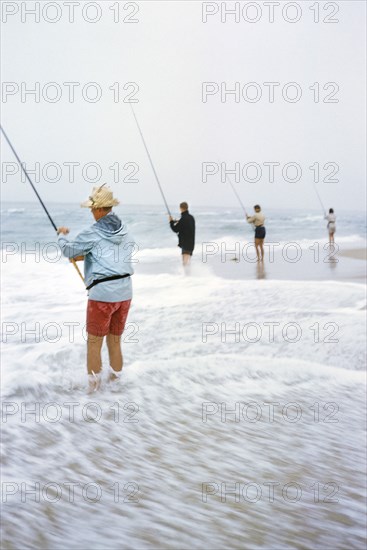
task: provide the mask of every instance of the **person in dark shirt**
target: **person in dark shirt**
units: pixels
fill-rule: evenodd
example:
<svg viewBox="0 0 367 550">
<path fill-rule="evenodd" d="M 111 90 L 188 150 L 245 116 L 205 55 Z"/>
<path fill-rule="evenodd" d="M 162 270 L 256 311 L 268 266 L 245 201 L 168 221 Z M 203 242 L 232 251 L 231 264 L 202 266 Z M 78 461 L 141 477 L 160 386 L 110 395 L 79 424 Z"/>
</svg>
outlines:
<svg viewBox="0 0 367 550">
<path fill-rule="evenodd" d="M 169 216 L 169 220 L 170 226 L 173 232 L 178 233 L 178 238 L 179 240 L 178 245 L 182 250 L 183 265 L 186 266 L 190 263 L 191 258 L 195 245 L 195 220 L 188 210 L 188 205 L 185 201 L 180 204 L 181 217 L 178 221 Z"/>
</svg>

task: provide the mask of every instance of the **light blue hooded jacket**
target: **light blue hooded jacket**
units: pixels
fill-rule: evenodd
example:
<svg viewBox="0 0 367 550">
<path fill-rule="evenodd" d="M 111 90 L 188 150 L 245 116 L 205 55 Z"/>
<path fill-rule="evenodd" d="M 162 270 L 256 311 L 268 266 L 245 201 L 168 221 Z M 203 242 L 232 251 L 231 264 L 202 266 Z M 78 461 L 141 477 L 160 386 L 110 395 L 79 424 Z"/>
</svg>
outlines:
<svg viewBox="0 0 367 550">
<path fill-rule="evenodd" d="M 89 228 L 80 232 L 72 242 L 63 236 L 59 237 L 58 242 L 64 256 L 71 258 L 81 255 L 85 256 L 84 261 L 84 274 L 86 287 L 90 285 L 94 280 L 116 275 L 133 274 L 132 259 L 137 247 L 133 239 L 129 236 L 126 225 L 112 212 L 101 218 Z M 88 299 L 105 302 L 118 302 L 132 299 L 132 284 L 131 277 L 100 283 L 89 290 Z"/>
</svg>

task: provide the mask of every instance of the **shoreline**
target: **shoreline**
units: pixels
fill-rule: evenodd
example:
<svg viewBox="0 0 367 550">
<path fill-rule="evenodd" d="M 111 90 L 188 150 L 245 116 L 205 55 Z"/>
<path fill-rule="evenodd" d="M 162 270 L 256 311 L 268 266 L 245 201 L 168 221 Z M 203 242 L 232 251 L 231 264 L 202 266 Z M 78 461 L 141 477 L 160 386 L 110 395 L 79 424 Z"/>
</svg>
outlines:
<svg viewBox="0 0 367 550">
<path fill-rule="evenodd" d="M 332 255 L 328 252 L 316 256 L 314 252 L 308 249 L 303 249 L 301 257 L 296 261 L 291 258 L 287 259 L 281 251 L 274 251 L 273 255 L 266 254 L 264 262 L 257 262 L 252 248 L 247 257 L 236 255 L 235 251 L 222 254 L 218 253 L 205 256 L 200 246 L 194 252 L 188 276 L 203 278 L 213 276 L 225 279 L 240 280 L 280 280 L 284 281 L 309 282 L 321 281 L 328 282 L 348 282 L 366 285 L 366 262 L 360 261 L 365 259 L 366 252 L 364 248 L 352 249 L 347 248 Z M 144 257 L 144 251 L 139 259 L 139 263 L 135 266 L 135 273 L 145 275 L 160 275 L 164 274 L 179 275 L 185 275 L 181 262 L 181 255 L 173 250 L 172 255 L 168 255 L 160 260 L 150 257 Z"/>
<path fill-rule="evenodd" d="M 346 257 L 358 260 L 362 260 L 366 261 L 367 259 L 367 249 L 363 248 L 359 248 L 355 249 L 347 249 L 340 252 L 339 253 L 340 256 Z"/>
<path fill-rule="evenodd" d="M 298 258 L 287 257 L 283 252 L 277 251 L 270 257 L 267 253 L 264 261 L 259 262 L 254 258 L 250 260 L 242 257 L 235 259 L 234 253 L 231 261 L 227 257 L 225 262 L 213 258 L 211 264 L 214 274 L 224 278 L 239 279 L 258 279 L 300 281 L 310 282 L 314 281 L 347 282 L 366 284 L 366 262 L 360 261 L 366 259 L 366 250 L 362 248 L 341 250 L 332 255 L 328 253 L 319 255 L 309 250 L 303 250 Z"/>
</svg>

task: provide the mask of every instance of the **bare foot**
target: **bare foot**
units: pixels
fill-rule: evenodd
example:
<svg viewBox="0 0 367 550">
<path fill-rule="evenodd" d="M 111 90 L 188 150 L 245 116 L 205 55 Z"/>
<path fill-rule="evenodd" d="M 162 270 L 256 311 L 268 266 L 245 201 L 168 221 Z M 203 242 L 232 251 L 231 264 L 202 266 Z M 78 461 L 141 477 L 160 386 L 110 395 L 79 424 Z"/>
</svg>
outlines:
<svg viewBox="0 0 367 550">
<path fill-rule="evenodd" d="M 91 394 L 99 390 L 101 385 L 101 374 L 99 373 L 96 374 L 94 373 L 88 375 L 88 389 L 87 394 Z"/>
</svg>

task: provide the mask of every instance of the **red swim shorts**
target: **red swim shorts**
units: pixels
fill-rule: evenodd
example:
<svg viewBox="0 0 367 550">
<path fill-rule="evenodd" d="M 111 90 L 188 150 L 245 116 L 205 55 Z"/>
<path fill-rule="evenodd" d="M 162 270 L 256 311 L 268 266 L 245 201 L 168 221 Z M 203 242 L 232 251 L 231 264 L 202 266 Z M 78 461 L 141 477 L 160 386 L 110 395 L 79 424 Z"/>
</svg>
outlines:
<svg viewBox="0 0 367 550">
<path fill-rule="evenodd" d="M 92 300 L 88 300 L 87 311 L 87 326 L 86 324 L 87 333 L 94 336 L 105 336 L 110 333 L 114 335 L 121 336 L 124 330 L 128 313 L 130 308 L 131 300 L 116 302 L 104 302 Z"/>
</svg>

